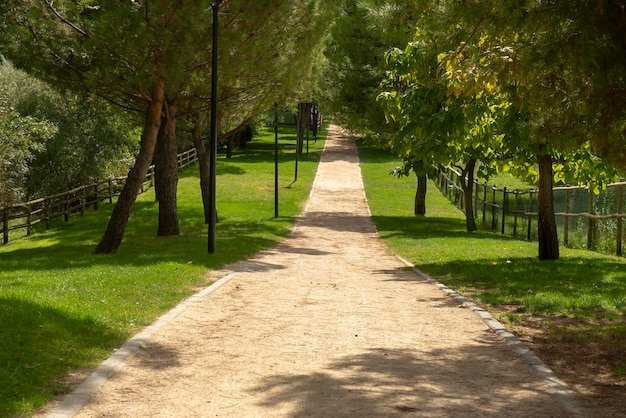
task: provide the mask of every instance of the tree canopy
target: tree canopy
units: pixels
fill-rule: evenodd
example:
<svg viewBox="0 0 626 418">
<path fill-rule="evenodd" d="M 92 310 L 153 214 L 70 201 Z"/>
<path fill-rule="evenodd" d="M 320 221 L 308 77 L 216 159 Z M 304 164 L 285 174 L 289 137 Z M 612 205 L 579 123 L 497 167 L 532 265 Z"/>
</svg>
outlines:
<svg viewBox="0 0 626 418">
<path fill-rule="evenodd" d="M 454 148 L 489 158 L 501 168 L 515 166 L 532 172 L 538 166 L 540 195 L 539 202 L 539 258 L 553 259 L 559 256 L 552 200 L 553 177 L 566 178 L 564 173 L 553 174 L 553 166 L 574 170 L 570 178 L 598 185 L 615 173 L 609 166 L 597 164 L 595 154 L 619 163 L 621 154 L 612 155 L 607 149 L 623 149 L 616 145 L 624 142 L 624 105 L 614 95 L 624 89 L 624 79 L 618 68 L 623 68 L 624 42 L 619 30 L 625 22 L 624 6 L 617 2 L 606 1 L 599 4 L 581 1 L 570 3 L 526 1 L 504 3 L 496 1 L 416 1 L 415 5 L 424 10 L 415 41 L 402 53 L 391 53 L 393 67 L 390 78 L 395 87 L 383 94 L 389 115 L 400 123 L 396 144 L 403 141 L 415 155 L 435 163 L 442 158 L 450 157 L 449 165 L 460 159 Z M 438 53 L 436 62 L 427 66 L 415 64 Z M 616 58 L 615 51 L 622 51 L 622 56 Z M 417 54 L 415 45 L 421 45 Z"/>
<path fill-rule="evenodd" d="M 212 1 L 132 1 L 122 2 L 109 0 L 51 1 L 16 0 L 4 5 L 8 19 L 0 28 L 0 49 L 19 67 L 63 89 L 93 93 L 121 107 L 144 114 L 145 121 L 140 150 L 104 236 L 95 252 L 115 252 L 119 246 L 137 191 L 151 161 L 159 137 L 160 141 L 157 165 L 163 168 L 176 148 L 176 120 L 185 115 L 192 115 L 194 120 L 201 122 L 203 113 L 216 104 L 207 101 L 210 96 Z M 224 129 L 235 128 L 264 110 L 264 106 L 290 93 L 309 75 L 308 59 L 315 53 L 316 39 L 322 39 L 321 27 L 328 10 L 315 0 L 303 2 L 287 1 L 230 0 L 220 7 L 220 119 Z M 167 182 L 168 193 L 158 193 L 160 203 L 171 196 L 169 215 L 175 216 L 175 176 L 167 166 L 160 181 Z"/>
</svg>

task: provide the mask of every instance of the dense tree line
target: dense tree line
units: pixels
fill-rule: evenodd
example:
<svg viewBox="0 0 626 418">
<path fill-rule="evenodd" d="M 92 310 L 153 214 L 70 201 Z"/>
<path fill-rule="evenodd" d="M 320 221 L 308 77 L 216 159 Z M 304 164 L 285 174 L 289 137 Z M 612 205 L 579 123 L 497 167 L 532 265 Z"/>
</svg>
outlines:
<svg viewBox="0 0 626 418">
<path fill-rule="evenodd" d="M 97 179 L 124 175 L 130 166 L 137 143 L 131 136 L 133 120 L 124 119 L 107 105 L 94 98 L 60 93 L 49 85 L 17 69 L 5 59 L 0 66 L 0 205 L 6 205 L 66 191 Z"/>
<path fill-rule="evenodd" d="M 220 7 L 220 52 L 218 64 L 220 79 L 218 103 L 210 103 L 212 11 L 217 2 L 206 0 L 172 2 L 163 0 L 121 2 L 112 0 L 48 1 L 14 0 L 0 6 L 7 19 L 0 27 L 0 48 L 18 67 L 55 86 L 81 95 L 92 94 L 142 117 L 144 121 L 138 152 L 104 235 L 94 253 L 111 253 L 117 251 L 141 183 L 152 161 L 156 164 L 155 187 L 159 204 L 158 236 L 179 234 L 176 198 L 177 175 L 175 162 L 178 136 L 181 126 L 192 133 L 201 161 L 201 186 L 206 196 L 209 155 L 202 135 L 209 111 L 214 105 L 219 108 L 219 130 L 225 134 L 241 129 L 273 102 L 303 93 L 308 89 L 303 80 L 311 79 L 312 59 L 319 50 L 316 46 L 324 36 L 323 27 L 332 8 L 322 6 L 320 1 L 229 0 Z"/>
<path fill-rule="evenodd" d="M 220 7 L 219 102 L 210 103 L 212 1 L 114 1 L 110 0 L 54 1 L 14 0 L 0 4 L 0 10 L 6 18 L 0 25 L 0 50 L 19 68 L 80 100 L 73 105 L 85 110 L 94 95 L 144 121 L 138 151 L 127 182 L 96 253 L 115 252 L 119 246 L 137 191 L 150 163 L 157 162 L 156 189 L 159 202 L 159 235 L 178 234 L 175 157 L 180 132 L 188 132 L 201 158 L 201 186 L 206 197 L 209 153 L 205 143 L 208 110 L 217 105 L 220 134 L 227 136 L 242 129 L 274 103 L 288 98 L 310 102 L 314 92 L 336 122 L 355 132 L 364 133 L 398 154 L 404 164 L 395 172 L 399 175 L 418 174 L 415 213 L 425 213 L 425 179 L 432 166 L 457 165 L 465 175 L 467 230 L 476 229 L 471 209 L 472 179 L 477 171 L 484 178 L 500 170 L 536 178 L 540 190 L 539 227 L 539 258 L 556 259 L 559 254 L 551 191 L 554 181 L 579 182 L 598 189 L 626 165 L 625 41 L 626 7 L 620 0 L 557 2 L 522 0 L 512 2 L 425 0 L 344 0 L 331 6 L 315 0 L 229 0 Z M 49 152 L 63 124 L 32 114 L 28 120 L 18 109 L 0 101 L 3 129 L 10 133 L 15 157 L 7 154 L 0 171 L 4 178 L 2 194 L 15 199 L 29 171 L 7 161 L 44 161 L 42 143 Z M 95 155 L 76 154 L 71 166 L 80 166 L 89 158 L 113 159 L 106 151 L 127 143 L 123 134 L 119 143 L 109 144 L 96 138 L 89 148 Z M 113 113 L 94 107 L 91 116 L 115 131 L 119 126 Z"/>
<path fill-rule="evenodd" d="M 625 167 L 626 122 L 625 103 L 626 80 L 624 76 L 626 44 L 623 31 L 626 26 L 626 4 L 619 0 L 556 2 L 522 0 L 510 2 L 490 1 L 466 1 L 414 0 L 402 5 L 413 10 L 415 30 L 410 41 L 401 46 L 390 44 L 386 56 L 388 67 L 379 90 L 379 100 L 387 118 L 390 135 L 378 137 L 380 142 L 398 154 L 405 164 L 398 172 L 427 174 L 433 164 L 440 166 L 458 165 L 465 176 L 467 230 L 475 229 L 471 207 L 471 181 L 478 168 L 484 178 L 499 170 L 535 177 L 539 186 L 539 259 L 555 259 L 560 257 L 552 199 L 552 187 L 555 180 L 584 183 L 596 190 Z M 396 2 L 371 0 L 355 3 L 371 11 L 397 9 Z M 384 14 L 371 12 L 361 20 L 364 27 L 369 19 L 384 21 Z M 361 111 L 358 106 L 342 101 L 344 108 Z M 378 33 L 376 41 L 384 42 L 385 37 Z M 380 77 L 380 72 L 368 80 L 373 82 Z"/>
</svg>

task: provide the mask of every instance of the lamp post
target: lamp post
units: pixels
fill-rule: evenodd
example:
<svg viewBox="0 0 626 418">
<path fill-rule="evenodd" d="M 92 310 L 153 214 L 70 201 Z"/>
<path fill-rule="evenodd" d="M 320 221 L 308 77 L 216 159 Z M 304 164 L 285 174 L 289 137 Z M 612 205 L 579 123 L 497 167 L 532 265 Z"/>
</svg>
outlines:
<svg viewBox="0 0 626 418">
<path fill-rule="evenodd" d="M 219 7 L 224 0 L 217 0 L 212 4 L 213 18 L 212 45 L 212 64 L 211 95 L 211 111 L 210 134 L 210 157 L 209 180 L 209 190 L 208 251 L 209 254 L 215 254 L 216 230 L 216 166 L 217 144 L 217 84 L 218 80 L 217 73 L 218 47 L 218 13 Z"/>
<path fill-rule="evenodd" d="M 274 105 L 274 129 L 275 133 L 274 152 L 274 156 L 275 158 L 274 163 L 275 167 L 274 174 L 274 216 L 276 219 L 279 215 L 279 210 L 278 206 L 279 202 L 278 195 L 278 188 L 279 184 L 278 179 L 278 168 L 279 164 L 278 151 L 279 153 L 278 144 L 278 137 L 279 133 L 278 128 L 278 105 L 276 102 Z"/>
</svg>

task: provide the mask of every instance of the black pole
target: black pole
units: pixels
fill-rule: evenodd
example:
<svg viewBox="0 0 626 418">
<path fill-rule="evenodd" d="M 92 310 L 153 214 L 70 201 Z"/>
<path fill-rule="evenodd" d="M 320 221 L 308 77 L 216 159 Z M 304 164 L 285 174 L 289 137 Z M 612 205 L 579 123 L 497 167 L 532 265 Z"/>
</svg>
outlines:
<svg viewBox="0 0 626 418">
<path fill-rule="evenodd" d="M 300 147 L 302 139 L 300 134 L 301 118 L 301 106 L 302 105 L 298 104 L 298 111 L 296 121 L 296 147 L 295 160 L 295 164 L 294 183 L 298 178 L 298 167 Z"/>
<path fill-rule="evenodd" d="M 310 156 L 309 155 L 309 130 L 310 108 L 310 104 L 305 104 L 306 120 L 306 157 Z"/>
<path fill-rule="evenodd" d="M 275 136 L 275 169 L 274 190 L 275 190 L 274 197 L 274 216 L 276 219 L 279 215 L 279 211 L 278 206 L 279 202 L 278 197 L 278 159 L 278 136 L 278 105 L 276 102 L 274 106 L 275 108 L 274 126 Z"/>
<path fill-rule="evenodd" d="M 215 254 L 216 232 L 216 166 L 217 144 L 217 85 L 218 79 L 217 75 L 218 45 L 218 10 L 222 0 L 218 0 L 212 4 L 213 14 L 212 65 L 211 119 L 210 134 L 210 149 L 209 192 L 209 202 L 208 243 L 208 254 Z"/>
</svg>

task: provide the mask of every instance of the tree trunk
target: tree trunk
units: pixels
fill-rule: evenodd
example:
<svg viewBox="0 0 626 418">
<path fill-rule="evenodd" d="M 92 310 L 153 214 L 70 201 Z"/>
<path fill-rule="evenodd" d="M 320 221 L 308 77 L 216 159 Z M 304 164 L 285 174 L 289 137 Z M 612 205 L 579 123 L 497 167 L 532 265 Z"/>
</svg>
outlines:
<svg viewBox="0 0 626 418">
<path fill-rule="evenodd" d="M 538 229 L 539 251 L 538 255 L 540 260 L 555 260 L 559 259 L 559 246 L 553 202 L 553 181 L 552 158 L 549 154 L 538 155 L 539 177 L 538 206 Z"/>
<path fill-rule="evenodd" d="M 426 215 L 426 203 L 427 181 L 428 179 L 426 174 L 416 174 L 417 178 L 417 186 L 414 203 L 414 215 Z"/>
<path fill-rule="evenodd" d="M 176 121 L 176 103 L 165 101 L 163 107 L 164 111 L 157 141 L 155 156 L 155 190 L 159 205 L 158 236 L 174 236 L 180 234 L 179 222 L 177 210 L 177 191 L 178 177 L 177 154 Z"/>
<path fill-rule="evenodd" d="M 198 157 L 200 173 L 200 183 L 204 212 L 205 224 L 209 224 L 210 184 L 209 178 L 210 172 L 210 156 L 201 138 L 202 126 L 197 115 L 196 117 L 195 124 L 192 134 L 194 144 Z"/>
<path fill-rule="evenodd" d="M 126 181 L 111 215 L 106 231 L 92 254 L 114 254 L 119 249 L 132 208 L 152 161 L 155 146 L 160 127 L 165 85 L 164 80 L 160 79 L 155 82 L 152 94 L 152 99 L 148 107 L 140 145 L 140 149 L 134 165 L 130 170 Z"/>
<path fill-rule="evenodd" d="M 474 214 L 473 201 L 474 175 L 477 160 L 473 157 L 471 157 L 463 171 L 461 178 L 464 195 L 466 226 L 467 232 L 472 232 L 477 230 Z"/>
<path fill-rule="evenodd" d="M 304 138 L 306 128 L 308 124 L 310 108 L 310 103 L 301 103 L 298 105 L 297 126 L 297 142 L 298 152 L 301 153 L 303 152 Z"/>
</svg>

